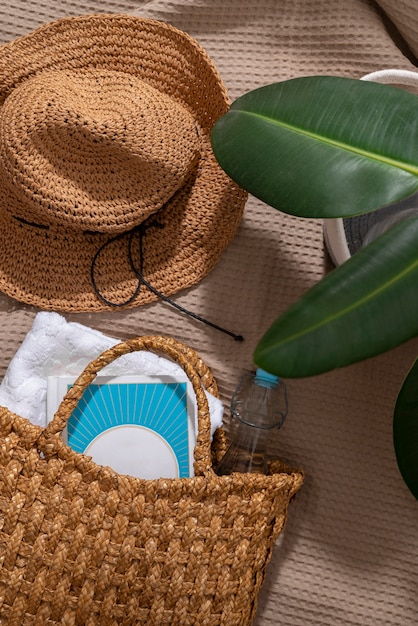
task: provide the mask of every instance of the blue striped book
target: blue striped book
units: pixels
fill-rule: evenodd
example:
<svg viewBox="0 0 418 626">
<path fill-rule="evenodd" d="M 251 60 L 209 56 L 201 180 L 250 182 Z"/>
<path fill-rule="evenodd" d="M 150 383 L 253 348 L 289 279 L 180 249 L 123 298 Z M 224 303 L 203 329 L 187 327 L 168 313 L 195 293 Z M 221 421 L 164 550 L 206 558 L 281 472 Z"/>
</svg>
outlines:
<svg viewBox="0 0 418 626">
<path fill-rule="evenodd" d="M 134 376 L 98 376 L 86 390 L 70 418 L 63 436 L 70 447 L 76 451 L 91 456 L 95 462 L 111 467 L 120 473 L 148 479 L 163 477 L 168 478 L 193 476 L 193 452 L 196 439 L 195 424 L 196 420 L 192 386 L 188 380 L 171 376 Z M 47 409 L 48 420 L 51 420 L 66 392 L 75 380 L 67 376 L 48 376 Z"/>
</svg>

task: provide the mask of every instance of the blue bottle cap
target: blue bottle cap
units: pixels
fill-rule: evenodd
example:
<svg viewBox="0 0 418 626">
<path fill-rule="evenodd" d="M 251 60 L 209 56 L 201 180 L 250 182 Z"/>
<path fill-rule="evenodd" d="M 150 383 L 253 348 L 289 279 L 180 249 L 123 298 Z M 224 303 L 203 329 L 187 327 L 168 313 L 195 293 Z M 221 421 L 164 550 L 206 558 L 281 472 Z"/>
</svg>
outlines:
<svg viewBox="0 0 418 626">
<path fill-rule="evenodd" d="M 263 387 L 272 389 L 277 387 L 279 381 L 279 377 L 268 372 L 267 372 L 259 367 L 256 371 L 255 379 L 255 383 Z"/>
</svg>

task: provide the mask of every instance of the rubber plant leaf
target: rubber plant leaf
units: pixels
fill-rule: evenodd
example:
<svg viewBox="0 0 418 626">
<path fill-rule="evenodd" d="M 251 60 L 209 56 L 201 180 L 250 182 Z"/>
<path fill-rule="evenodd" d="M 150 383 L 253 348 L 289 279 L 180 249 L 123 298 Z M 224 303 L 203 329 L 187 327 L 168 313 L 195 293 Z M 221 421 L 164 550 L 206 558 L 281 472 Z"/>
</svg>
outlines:
<svg viewBox="0 0 418 626">
<path fill-rule="evenodd" d="M 398 466 L 401 474 L 406 484 L 416 499 L 418 499 L 418 465 L 417 461 L 418 457 L 418 359 L 412 367 L 407 376 L 398 395 L 397 401 L 395 407 L 393 423 L 393 433 L 394 445 Z"/>
<path fill-rule="evenodd" d="M 384 352 L 418 334 L 418 217 L 411 217 L 394 226 L 329 274 L 309 290 L 274 323 L 261 339 L 256 347 L 254 358 L 256 364 L 269 372 L 285 377 L 302 377 L 316 375 Z"/>
<path fill-rule="evenodd" d="M 408 197 L 418 189 L 418 96 L 392 86 L 353 79 L 328 76 L 309 76 L 268 85 L 247 93 L 235 101 L 228 112 L 215 123 L 211 136 L 213 151 L 219 163 L 231 178 L 252 194 L 272 206 L 286 213 L 306 217 L 346 217 L 368 212 Z"/>
</svg>

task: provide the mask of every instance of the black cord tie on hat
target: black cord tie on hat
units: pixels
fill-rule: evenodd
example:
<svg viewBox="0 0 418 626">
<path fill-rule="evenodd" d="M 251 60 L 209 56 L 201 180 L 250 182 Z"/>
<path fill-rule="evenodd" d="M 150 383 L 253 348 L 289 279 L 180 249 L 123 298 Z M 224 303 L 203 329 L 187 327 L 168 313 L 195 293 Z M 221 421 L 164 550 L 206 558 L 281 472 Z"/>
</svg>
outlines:
<svg viewBox="0 0 418 626">
<path fill-rule="evenodd" d="M 143 285 L 163 301 L 169 304 L 181 312 L 203 323 L 232 337 L 237 341 L 243 341 L 243 336 L 234 333 L 186 309 L 163 294 L 154 287 L 144 278 L 143 271 L 143 238 L 147 229 L 151 227 L 164 228 L 162 224 L 154 220 L 147 223 L 135 227 L 127 233 L 123 233 L 114 237 L 106 242 L 98 249 L 93 258 L 91 266 L 91 279 L 94 290 L 99 299 L 107 305 L 115 308 L 124 307 L 132 303 L 138 295 Z M 128 257 L 131 269 L 135 274 L 138 279 L 138 283 L 132 296 L 120 303 L 116 303 L 109 300 L 103 296 L 98 287 L 95 278 L 95 268 L 98 258 L 103 250 L 108 246 L 129 235 L 128 244 Z M 139 262 L 139 270 L 135 266 L 132 251 L 133 243 L 136 234 L 138 238 Z"/>
</svg>

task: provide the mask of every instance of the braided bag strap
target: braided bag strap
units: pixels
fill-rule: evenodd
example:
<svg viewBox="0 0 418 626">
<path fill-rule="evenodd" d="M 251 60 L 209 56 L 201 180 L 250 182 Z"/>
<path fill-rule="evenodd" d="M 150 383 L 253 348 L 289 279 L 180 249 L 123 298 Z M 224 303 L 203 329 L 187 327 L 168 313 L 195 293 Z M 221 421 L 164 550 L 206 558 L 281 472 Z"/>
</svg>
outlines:
<svg viewBox="0 0 418 626">
<path fill-rule="evenodd" d="M 84 392 L 103 368 L 121 356 L 130 353 L 143 350 L 164 354 L 181 366 L 192 384 L 197 402 L 197 417 L 198 425 L 197 440 L 194 452 L 194 465 L 195 475 L 203 475 L 212 470 L 210 419 L 208 403 L 204 388 L 214 395 L 218 395 L 217 385 L 209 368 L 194 350 L 182 343 L 172 338 L 163 336 L 142 336 L 121 342 L 107 350 L 89 363 L 66 394 L 51 421 L 42 432 L 39 438 L 39 448 L 47 457 L 55 453 L 57 445 L 56 435 L 62 432 Z"/>
</svg>

